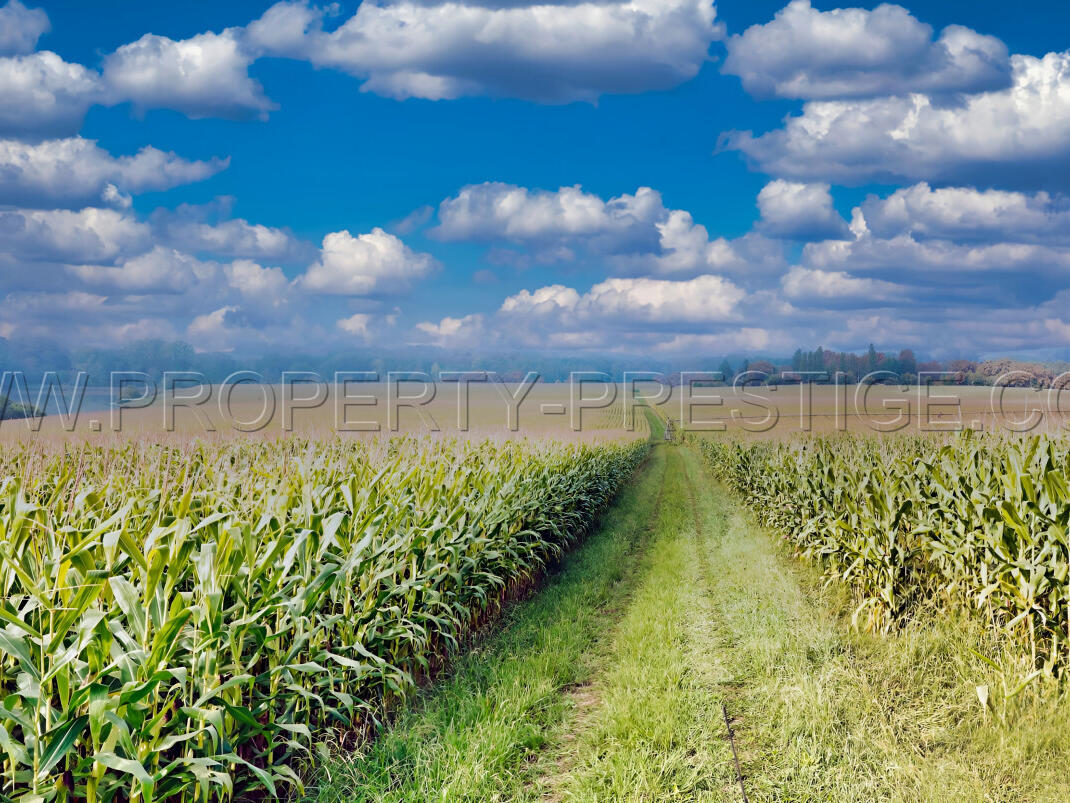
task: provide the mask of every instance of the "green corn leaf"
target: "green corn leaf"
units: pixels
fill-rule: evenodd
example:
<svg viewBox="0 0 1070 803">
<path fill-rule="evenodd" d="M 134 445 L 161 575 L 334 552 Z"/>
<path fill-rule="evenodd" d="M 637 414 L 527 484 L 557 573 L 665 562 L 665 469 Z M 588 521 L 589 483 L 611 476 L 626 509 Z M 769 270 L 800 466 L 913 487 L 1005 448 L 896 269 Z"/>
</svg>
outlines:
<svg viewBox="0 0 1070 803">
<path fill-rule="evenodd" d="M 47 735 L 47 744 L 39 759 L 38 779 L 44 778 L 64 757 L 85 730 L 88 723 L 88 716 L 82 715 L 58 727 Z"/>
</svg>

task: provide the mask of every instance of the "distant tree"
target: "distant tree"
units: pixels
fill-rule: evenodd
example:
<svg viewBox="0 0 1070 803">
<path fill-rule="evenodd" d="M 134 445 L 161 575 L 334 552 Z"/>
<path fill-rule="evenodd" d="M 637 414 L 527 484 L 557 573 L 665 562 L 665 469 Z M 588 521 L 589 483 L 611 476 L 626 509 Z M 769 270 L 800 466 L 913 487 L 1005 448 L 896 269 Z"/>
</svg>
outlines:
<svg viewBox="0 0 1070 803">
<path fill-rule="evenodd" d="M 720 374 L 722 375 L 727 383 L 731 382 L 734 376 L 732 367 L 730 363 L 726 358 L 721 363 L 719 369 Z"/>
<path fill-rule="evenodd" d="M 947 369 L 951 371 L 965 373 L 967 374 L 976 372 L 978 368 L 978 364 L 974 361 L 962 359 L 949 360 L 947 364 Z"/>
<path fill-rule="evenodd" d="M 917 362 L 914 353 L 911 349 L 904 349 L 900 351 L 898 358 L 898 370 L 902 373 L 907 373 L 914 374 L 917 370 Z"/>
<path fill-rule="evenodd" d="M 1048 387 L 1054 379 L 1053 373 L 1041 363 L 1021 362 L 1004 358 L 982 362 L 978 367 L 978 373 L 985 378 L 987 384 L 999 384 L 1010 387 Z"/>
<path fill-rule="evenodd" d="M 37 414 L 33 406 L 12 401 L 6 396 L 0 395 L 0 420 L 17 419 L 29 418 Z"/>
</svg>

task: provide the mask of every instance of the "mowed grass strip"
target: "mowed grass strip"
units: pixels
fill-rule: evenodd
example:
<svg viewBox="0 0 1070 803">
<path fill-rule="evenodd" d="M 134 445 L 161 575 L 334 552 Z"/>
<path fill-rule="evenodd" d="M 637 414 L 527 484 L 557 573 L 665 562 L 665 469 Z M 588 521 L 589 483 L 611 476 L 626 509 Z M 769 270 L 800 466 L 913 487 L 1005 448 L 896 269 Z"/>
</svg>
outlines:
<svg viewBox="0 0 1070 803">
<path fill-rule="evenodd" d="M 607 512 L 598 531 L 565 560 L 560 571 L 550 577 L 540 594 L 506 612 L 501 629 L 458 661 L 451 674 L 413 704 L 362 753 L 346 753 L 329 744 L 322 747 L 331 756 L 320 764 L 307 792 L 307 801 L 486 801 L 523 799 L 533 795 L 547 755 L 543 748 L 560 734 L 572 706 L 565 691 L 588 682 L 591 669 L 589 652 L 613 622 L 608 612 L 626 597 L 634 573 L 635 555 L 648 535 L 666 469 L 662 450 L 656 450 Z"/>
<path fill-rule="evenodd" d="M 718 656 L 710 649 L 709 606 L 696 555 L 697 537 L 681 450 L 665 446 L 667 466 L 663 498 L 641 581 L 614 636 L 611 652 L 593 687 L 599 705 L 577 738 L 568 777 L 556 781 L 553 799 L 567 801 L 707 801 L 732 799 L 728 748 L 724 738 L 717 690 L 710 681 L 716 676 Z"/>
</svg>

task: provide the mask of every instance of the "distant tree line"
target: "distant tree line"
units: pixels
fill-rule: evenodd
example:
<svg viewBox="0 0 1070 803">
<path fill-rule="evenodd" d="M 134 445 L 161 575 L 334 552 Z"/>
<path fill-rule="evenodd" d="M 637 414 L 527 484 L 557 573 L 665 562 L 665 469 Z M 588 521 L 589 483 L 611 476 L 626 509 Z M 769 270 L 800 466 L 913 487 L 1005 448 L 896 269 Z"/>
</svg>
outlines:
<svg viewBox="0 0 1070 803">
<path fill-rule="evenodd" d="M 13 400 L 7 395 L 0 395 L 0 420 L 18 419 L 29 418 L 36 415 L 36 408 L 32 405 L 20 403 Z"/>
<path fill-rule="evenodd" d="M 934 381 L 949 384 L 989 385 L 1001 377 L 1009 385 L 1045 387 L 1069 368 L 1070 364 L 1023 362 L 1004 358 L 979 362 L 969 360 L 919 361 L 910 348 L 887 354 L 871 346 L 862 354 L 817 348 L 811 351 L 797 350 L 791 357 L 699 355 L 673 360 L 603 354 L 561 356 L 530 351 L 451 350 L 422 346 L 344 349 L 320 352 L 279 351 L 253 356 L 198 352 L 188 343 L 155 339 L 135 341 L 117 348 L 66 348 L 51 340 L 0 338 L 0 372 L 20 371 L 25 375 L 33 399 L 45 372 L 56 372 L 63 383 L 73 383 L 80 371 L 88 374 L 90 385 L 107 386 L 112 372 L 140 372 L 160 383 L 165 372 L 193 372 L 216 385 L 240 371 L 250 371 L 269 383 L 279 383 L 286 372 L 314 372 L 329 382 L 339 372 L 358 371 L 373 372 L 385 379 L 388 372 L 421 372 L 437 378 L 441 372 L 493 372 L 499 381 L 517 382 L 533 371 L 545 382 L 566 382 L 575 371 L 597 371 L 620 381 L 627 372 L 659 372 L 675 385 L 683 381 L 681 371 L 705 372 L 712 377 L 707 384 L 730 384 L 740 375 L 769 384 L 788 384 L 803 381 L 832 382 L 839 373 L 841 382 L 878 381 L 916 382 L 920 373 L 945 373 Z M 0 417 L 28 416 L 34 412 L 30 406 L 3 398 L 12 394 L 11 386 L 0 386 Z"/>
<path fill-rule="evenodd" d="M 998 383 L 1011 387 L 1051 387 L 1056 380 L 1070 387 L 1070 363 L 1043 363 L 1022 361 L 1005 358 L 980 361 L 961 359 L 919 361 L 911 349 L 903 349 L 894 355 L 879 351 L 871 344 L 865 353 L 840 352 L 821 348 L 812 351 L 796 350 L 790 360 L 746 359 L 734 365 L 726 359 L 719 369 L 727 385 L 744 375 L 767 384 L 788 384 L 806 381 L 820 384 L 838 381 L 846 385 L 863 381 L 914 384 L 921 378 L 931 383 L 959 385 L 992 385 Z"/>
</svg>

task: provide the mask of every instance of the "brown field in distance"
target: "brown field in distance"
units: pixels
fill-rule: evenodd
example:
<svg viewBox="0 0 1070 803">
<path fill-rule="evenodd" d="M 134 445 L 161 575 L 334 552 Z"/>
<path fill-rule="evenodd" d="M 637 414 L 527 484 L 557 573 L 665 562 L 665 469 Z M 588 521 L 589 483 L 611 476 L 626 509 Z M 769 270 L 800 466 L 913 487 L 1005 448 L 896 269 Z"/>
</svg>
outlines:
<svg viewBox="0 0 1070 803">
<path fill-rule="evenodd" d="M 572 440 L 599 440 L 648 436 L 644 415 L 633 414 L 633 427 L 627 428 L 624 386 L 617 386 L 609 406 L 583 410 L 576 430 L 568 383 L 538 383 L 516 408 L 515 428 L 510 426 L 509 407 L 498 391 L 516 394 L 517 385 L 495 388 L 483 383 L 470 384 L 467 406 L 459 401 L 457 383 L 438 383 L 433 400 L 419 404 L 402 399 L 392 416 L 385 384 L 370 384 L 348 391 L 366 398 L 341 410 L 339 393 L 331 387 L 325 400 L 314 408 L 303 407 L 313 388 L 298 385 L 284 403 L 281 386 L 234 385 L 227 403 L 220 405 L 221 388 L 214 386 L 206 401 L 195 406 L 167 405 L 160 399 L 146 407 L 81 412 L 74 426 L 67 429 L 58 415 L 46 416 L 36 432 L 26 420 L 11 420 L 0 423 L 0 442 L 25 439 L 60 442 L 82 438 L 97 442 L 134 437 L 155 440 L 199 438 L 214 440 L 235 437 L 328 436 L 339 432 L 348 437 L 372 438 L 404 433 L 473 438 L 546 438 Z M 1070 423 L 1070 394 L 1026 389 L 976 387 L 812 386 L 787 385 L 778 387 L 752 386 L 745 389 L 718 387 L 672 388 L 668 399 L 655 406 L 659 415 L 690 431 L 734 434 L 763 439 L 841 431 L 876 434 L 942 432 L 968 429 L 1014 433 L 1065 431 Z M 582 393 L 588 399 L 600 396 L 606 387 L 588 383 Z M 637 384 L 637 395 L 651 398 L 659 391 L 654 385 Z M 414 395 L 421 388 L 402 386 L 400 393 Z"/>
<path fill-rule="evenodd" d="M 901 388 L 887 385 L 808 386 L 786 385 L 777 387 L 753 386 L 746 389 L 695 387 L 691 393 L 675 387 L 673 400 L 661 407 L 662 414 L 676 421 L 684 420 L 689 431 L 720 432 L 755 438 L 777 438 L 810 433 L 825 434 L 840 431 L 879 435 L 899 433 L 952 432 L 967 429 L 1015 434 L 1066 431 L 1070 420 L 1070 394 L 1019 388 L 997 388 L 974 386 L 938 386 Z M 721 404 L 710 404 L 707 396 L 721 396 Z"/>
<path fill-rule="evenodd" d="M 73 426 L 65 426 L 59 415 L 46 415 L 35 432 L 28 420 L 0 421 L 0 442 L 27 439 L 65 441 L 73 438 L 99 442 L 132 437 L 153 440 L 201 438 L 212 440 L 237 437 L 273 438 L 293 434 L 318 437 L 339 434 L 349 437 L 368 438 L 405 434 L 476 438 L 547 438 L 567 440 L 608 440 L 648 436 L 649 429 L 644 415 L 636 415 L 634 431 L 625 429 L 621 388 L 616 389 L 616 404 L 603 408 L 582 410 L 579 431 L 573 428 L 569 384 L 537 383 L 516 407 L 516 419 L 511 426 L 508 404 L 498 391 L 516 394 L 519 388 L 513 384 L 500 389 L 481 383 L 470 383 L 467 406 L 459 400 L 457 383 L 438 383 L 433 400 L 411 406 L 401 398 L 393 416 L 390 412 L 386 384 L 368 384 L 348 389 L 350 397 L 367 397 L 342 409 L 339 391 L 329 387 L 326 399 L 314 408 L 302 407 L 301 399 L 313 396 L 312 387 L 296 385 L 284 405 L 282 386 L 235 385 L 227 401 L 220 405 L 221 387 L 213 385 L 209 399 L 195 406 L 167 405 L 161 398 L 148 406 L 106 410 L 82 411 Z M 605 388 L 596 384 L 585 387 L 587 397 L 598 397 Z M 402 385 L 400 394 L 416 395 L 421 386 Z M 194 394 L 193 388 L 182 388 L 180 394 Z M 264 404 L 269 395 L 275 403 Z"/>
</svg>

